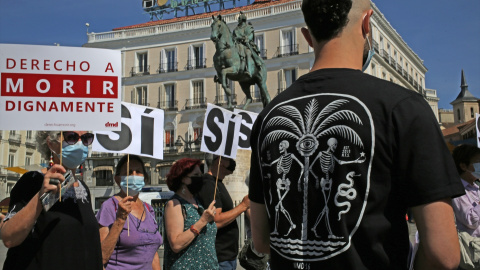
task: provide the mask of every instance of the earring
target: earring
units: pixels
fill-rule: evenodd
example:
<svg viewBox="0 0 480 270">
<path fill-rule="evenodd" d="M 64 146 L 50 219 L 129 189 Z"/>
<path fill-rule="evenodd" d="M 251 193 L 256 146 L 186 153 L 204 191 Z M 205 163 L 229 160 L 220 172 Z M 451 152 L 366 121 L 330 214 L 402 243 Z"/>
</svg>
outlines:
<svg viewBox="0 0 480 270">
<path fill-rule="evenodd" d="M 48 170 L 50 168 L 54 165 L 52 151 L 51 153 L 49 163 L 49 165 Z"/>
</svg>

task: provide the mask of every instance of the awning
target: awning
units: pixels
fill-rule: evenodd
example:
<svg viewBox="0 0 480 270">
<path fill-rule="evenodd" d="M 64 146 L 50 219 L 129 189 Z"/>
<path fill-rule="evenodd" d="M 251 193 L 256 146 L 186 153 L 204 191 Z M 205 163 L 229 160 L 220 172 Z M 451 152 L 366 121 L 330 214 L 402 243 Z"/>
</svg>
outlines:
<svg viewBox="0 0 480 270">
<path fill-rule="evenodd" d="M 28 172 L 29 171 L 25 169 L 20 167 L 8 167 L 4 169 L 11 171 L 12 171 L 16 173 L 23 174 Z"/>
<path fill-rule="evenodd" d="M 112 173 L 114 172 L 113 167 L 114 166 L 98 166 L 93 169 L 94 173 L 96 171 L 103 171 L 101 170 L 111 171 Z"/>
</svg>

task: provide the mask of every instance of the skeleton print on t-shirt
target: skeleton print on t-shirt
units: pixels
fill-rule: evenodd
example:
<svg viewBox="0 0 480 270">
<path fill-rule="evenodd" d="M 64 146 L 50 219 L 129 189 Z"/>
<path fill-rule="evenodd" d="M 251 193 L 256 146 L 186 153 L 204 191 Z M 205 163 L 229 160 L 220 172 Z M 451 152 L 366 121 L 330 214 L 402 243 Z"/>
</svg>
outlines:
<svg viewBox="0 0 480 270">
<path fill-rule="evenodd" d="M 352 96 L 336 94 L 319 94 L 285 101 L 274 107 L 266 116 L 260 128 L 262 136 L 259 140 L 259 146 L 265 197 L 267 203 L 267 211 L 273 227 L 271 235 L 271 247 L 283 256 L 292 260 L 299 259 L 310 261 L 324 260 L 347 250 L 350 245 L 350 241 L 362 218 L 368 195 L 371 161 L 373 157 L 374 141 L 374 128 L 370 113 L 364 104 Z"/>
</svg>

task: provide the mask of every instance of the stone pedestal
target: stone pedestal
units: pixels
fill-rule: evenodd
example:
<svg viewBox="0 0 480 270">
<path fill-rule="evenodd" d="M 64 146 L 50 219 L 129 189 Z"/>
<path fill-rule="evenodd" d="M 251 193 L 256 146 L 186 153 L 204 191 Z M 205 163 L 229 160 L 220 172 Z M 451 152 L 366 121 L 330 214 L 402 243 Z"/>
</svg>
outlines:
<svg viewBox="0 0 480 270">
<path fill-rule="evenodd" d="M 233 174 L 228 176 L 224 179 L 224 183 L 226 187 L 229 192 L 231 197 L 235 204 L 240 203 L 244 196 L 248 194 L 248 187 L 245 182 L 245 181 L 249 174 L 250 170 L 251 150 L 238 150 L 236 159 L 236 169 Z"/>
</svg>

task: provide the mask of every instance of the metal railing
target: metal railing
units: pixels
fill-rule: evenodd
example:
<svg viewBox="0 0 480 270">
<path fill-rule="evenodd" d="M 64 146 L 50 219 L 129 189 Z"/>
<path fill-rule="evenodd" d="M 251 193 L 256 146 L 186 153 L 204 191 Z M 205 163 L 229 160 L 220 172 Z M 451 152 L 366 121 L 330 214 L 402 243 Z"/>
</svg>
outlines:
<svg viewBox="0 0 480 270">
<path fill-rule="evenodd" d="M 292 45 L 280 46 L 277 49 L 276 56 L 274 57 L 284 57 L 288 56 L 297 55 L 299 54 L 299 49 L 298 51 L 299 45 L 297 44 L 290 44 Z"/>
<path fill-rule="evenodd" d="M 131 77 L 137 76 L 150 75 L 150 67 L 149 65 L 147 66 L 140 66 L 132 67 L 130 73 Z"/>
<path fill-rule="evenodd" d="M 187 61 L 187 65 L 185 66 L 185 70 L 189 70 L 200 69 L 207 68 L 206 61 L 207 60 L 206 58 L 202 58 L 202 59 L 189 60 Z"/>
<path fill-rule="evenodd" d="M 378 43 L 374 40 L 372 40 L 374 51 L 375 49 L 376 53 L 379 53 L 379 47 Z"/>
<path fill-rule="evenodd" d="M 176 100 L 174 101 L 168 101 L 158 102 L 157 108 L 162 109 L 166 111 L 178 111 L 178 101 Z"/>
<path fill-rule="evenodd" d="M 25 142 L 26 146 L 32 147 L 36 147 L 36 143 L 35 139 L 30 137 L 31 138 L 27 137 L 26 138 Z"/>
<path fill-rule="evenodd" d="M 220 106 L 227 105 L 226 95 L 215 96 L 215 100 L 214 104 Z M 236 100 L 237 96 L 235 93 L 232 97 L 232 103 L 233 105 L 237 105 L 237 101 Z"/>
<path fill-rule="evenodd" d="M 176 72 L 178 71 L 178 62 L 169 62 L 167 63 L 160 63 L 159 67 L 157 71 L 157 73 L 161 73 Z"/>
<path fill-rule="evenodd" d="M 15 143 L 20 144 L 21 142 L 21 134 L 11 134 L 10 132 L 9 138 L 10 139 L 8 139 L 10 143 Z"/>
<path fill-rule="evenodd" d="M 207 98 L 197 98 L 193 99 L 187 99 L 185 105 L 185 110 L 202 109 L 206 108 L 207 106 Z"/>
<path fill-rule="evenodd" d="M 390 63 L 390 56 L 387 51 L 386 51 L 382 49 L 381 52 L 382 57 L 384 58 L 387 63 Z"/>
<path fill-rule="evenodd" d="M 174 154 L 178 153 L 178 149 L 174 146 L 165 146 L 164 150 L 164 154 Z"/>
</svg>

